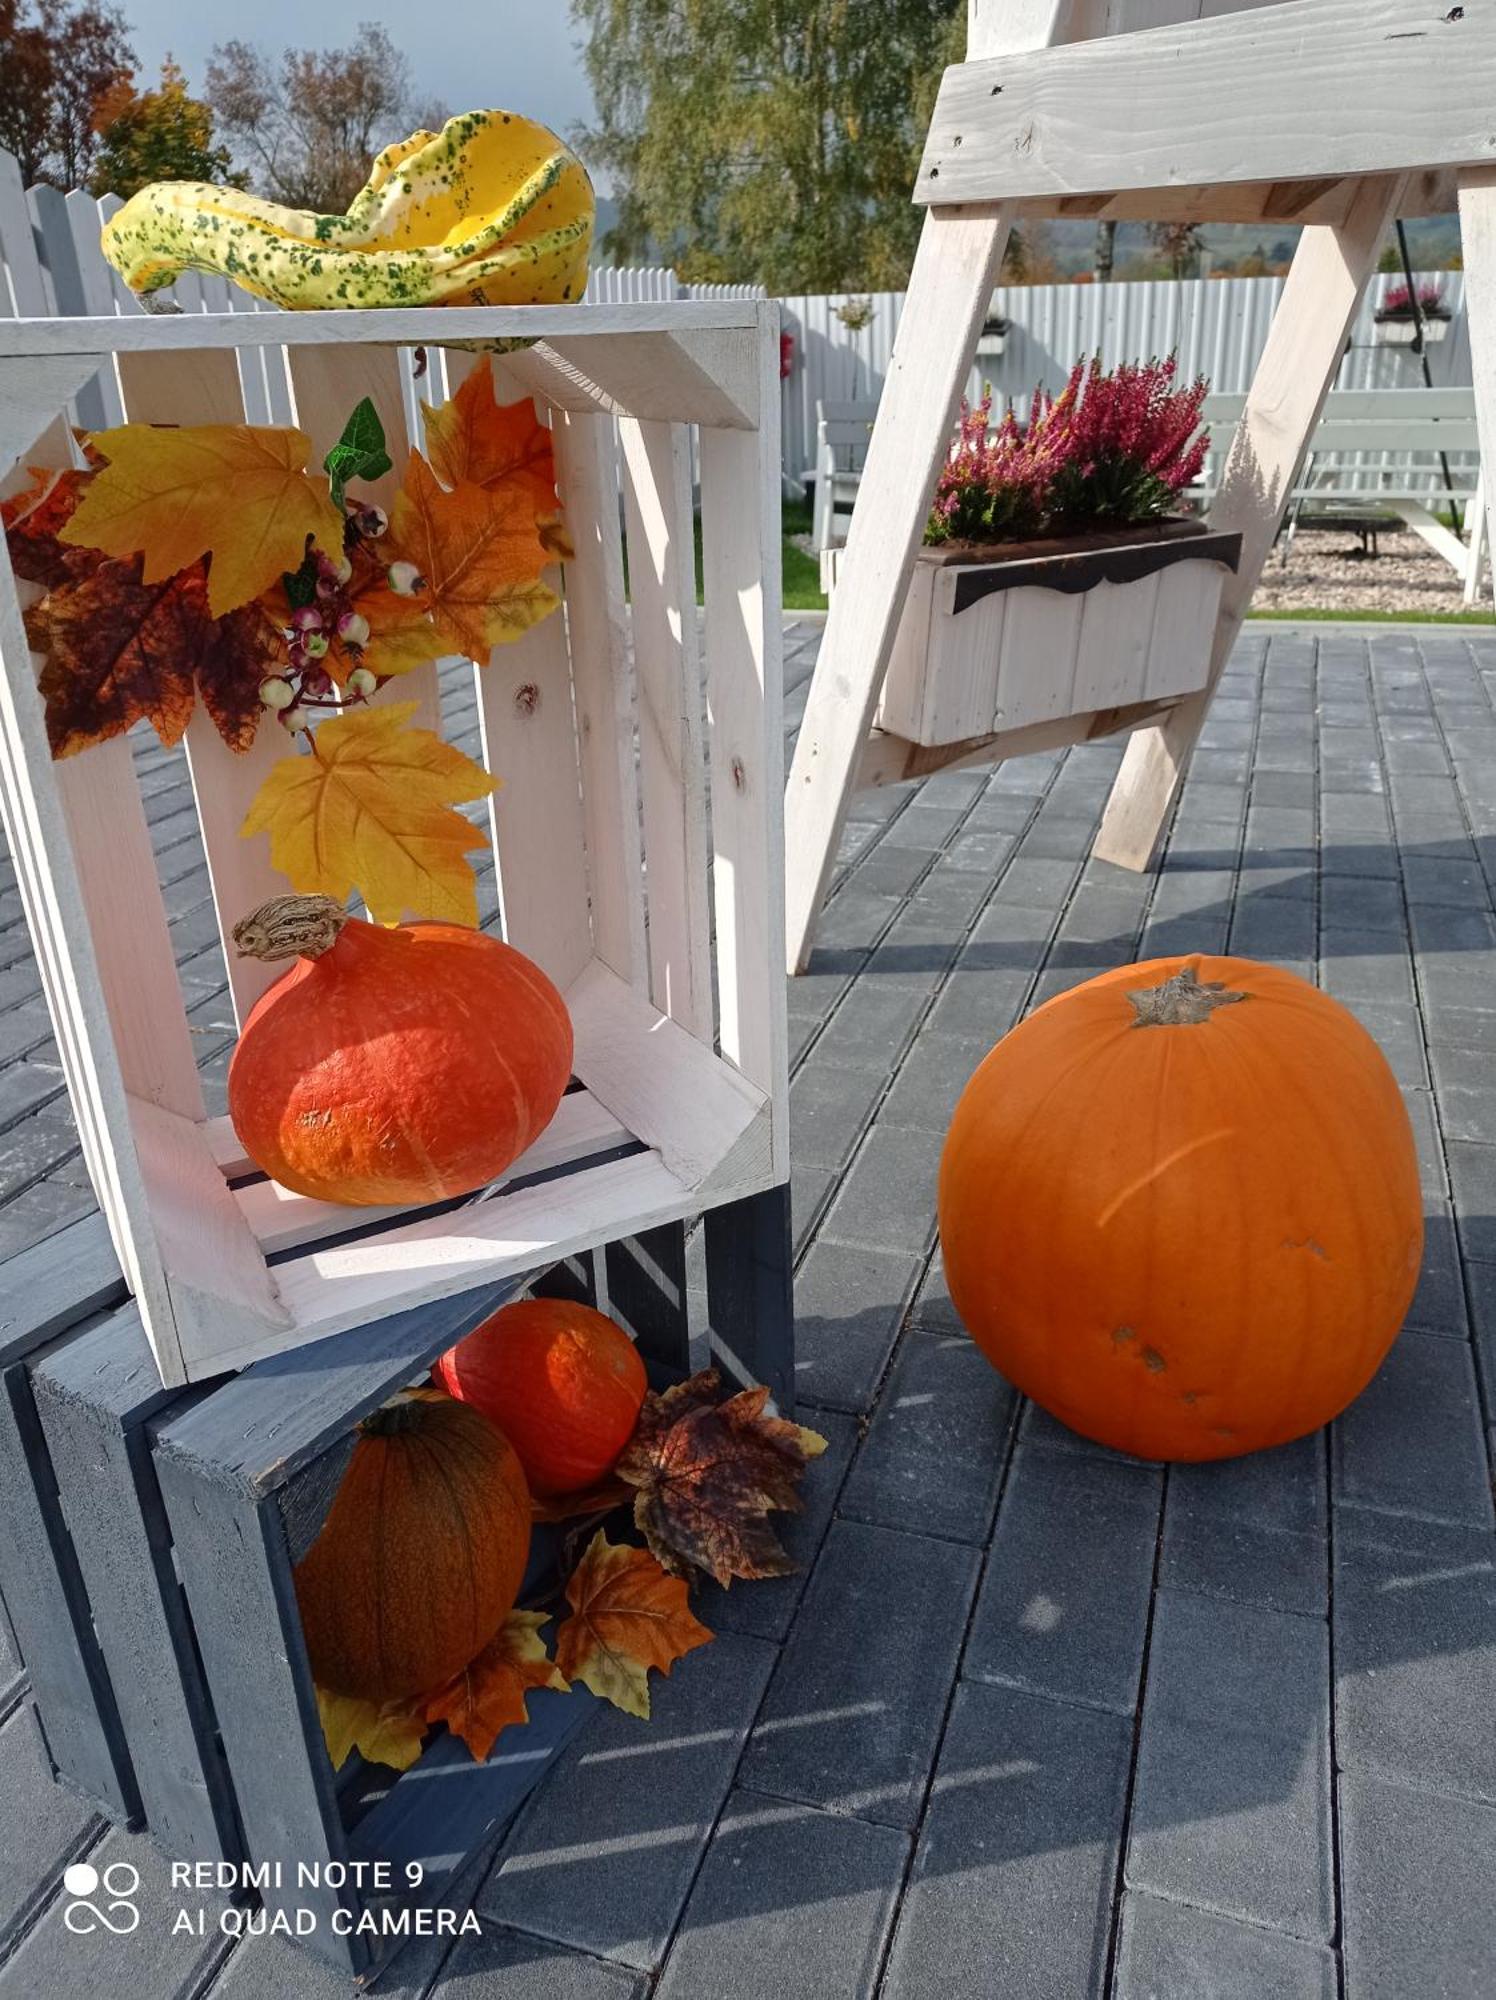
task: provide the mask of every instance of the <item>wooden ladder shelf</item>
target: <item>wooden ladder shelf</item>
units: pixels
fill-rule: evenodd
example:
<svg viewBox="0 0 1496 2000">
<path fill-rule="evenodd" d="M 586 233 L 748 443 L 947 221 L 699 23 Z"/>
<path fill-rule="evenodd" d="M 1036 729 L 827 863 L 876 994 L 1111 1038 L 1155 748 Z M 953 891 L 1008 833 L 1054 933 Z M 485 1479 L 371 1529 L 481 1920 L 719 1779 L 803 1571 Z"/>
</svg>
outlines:
<svg viewBox="0 0 1496 2000">
<path fill-rule="evenodd" d="M 1132 870 L 1146 868 L 1269 552 L 1391 219 L 1460 208 L 1480 435 L 1488 463 L 1496 463 L 1496 131 L 1489 110 L 1496 67 L 1496 0 L 1279 0 L 969 0 L 968 59 L 944 74 L 916 184 L 924 224 L 789 780 L 786 802 L 787 948 L 790 971 L 805 969 L 848 806 L 856 788 L 1126 730 L 1130 737 L 1093 852 Z M 1098 711 L 1040 731 L 997 731 L 930 748 L 873 727 L 918 550 L 982 322 L 1013 225 L 1039 217 L 1298 223 L 1305 225 L 1207 524 L 1242 536 L 1240 563 L 1224 584 L 1204 685 L 1197 692 Z"/>
</svg>

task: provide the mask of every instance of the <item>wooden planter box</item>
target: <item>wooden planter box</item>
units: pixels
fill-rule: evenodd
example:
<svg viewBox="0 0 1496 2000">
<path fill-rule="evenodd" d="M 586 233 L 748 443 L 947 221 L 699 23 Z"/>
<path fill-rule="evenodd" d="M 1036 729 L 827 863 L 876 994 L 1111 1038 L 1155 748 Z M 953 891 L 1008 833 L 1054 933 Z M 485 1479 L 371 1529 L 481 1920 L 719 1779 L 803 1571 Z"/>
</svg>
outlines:
<svg viewBox="0 0 1496 2000">
<path fill-rule="evenodd" d="M 1374 320 L 1375 341 L 1379 345 L 1412 346 L 1417 338 L 1417 324 L 1410 315 L 1378 316 Z M 1424 344 L 1429 345 L 1442 343 L 1448 336 L 1451 320 L 1449 314 L 1425 313 L 1422 322 Z"/>
<path fill-rule="evenodd" d="M 1133 703 L 1189 693 L 1204 686 L 1224 577 L 1239 561 L 1241 536 L 1212 533 L 1194 522 L 1169 522 L 1154 527 L 982 550 L 921 549 L 904 607 L 877 715 L 877 726 L 890 734 L 931 748 L 1081 718 Z M 1068 740 L 1060 730 L 1046 741 Z"/>
<path fill-rule="evenodd" d="M 130 746 L 122 739 L 52 763 L 12 572 L 0 561 L 0 795 L 90 1173 L 165 1384 L 185 1384 L 779 1185 L 788 1177 L 784 987 L 776 965 L 783 895 L 777 307 L 751 302 L 0 321 L 0 476 L 14 464 L 67 463 L 66 404 L 105 365 L 131 419 L 174 424 L 244 421 L 241 383 L 264 364 L 286 370 L 298 420 L 320 458 L 362 395 L 379 408 L 397 465 L 405 455 L 408 349 L 420 343 L 451 384 L 472 361 L 441 342 L 529 339 L 495 366 L 502 394 L 533 394 L 553 428 L 559 488 L 577 555 L 563 570 L 564 609 L 475 669 L 487 762 L 503 781 L 490 812 L 508 938 L 542 965 L 565 993 L 576 1030 L 575 1084 L 549 1129 L 496 1193 L 439 1211 L 347 1209 L 294 1196 L 253 1171 L 224 1121 L 206 1117 Z M 221 932 L 285 883 L 270 868 L 267 841 L 237 831 L 279 742 L 234 758 L 201 714 L 188 730 L 188 755 Z M 402 678 L 393 692 L 422 701 L 422 723 L 441 726 L 435 668 Z M 229 954 L 240 1019 L 275 973 Z M 692 461 L 699 467 L 705 612 L 698 637 L 692 509 Z"/>
<path fill-rule="evenodd" d="M 344 1333 L 315 1348 L 271 1357 L 213 1388 L 163 1389 L 134 1303 L 126 1300 L 102 1226 L 89 1222 L 0 1269 L 0 1281 L 24 1283 L 33 1308 L 6 1336 L 0 1422 L 0 1491 L 9 1531 L 0 1541 L 0 1575 L 56 1773 L 119 1824 L 144 1825 L 171 1859 L 283 1867 L 258 1882 L 267 1913 L 313 1913 L 299 1944 L 347 1973 L 366 1977 L 401 1947 L 400 1910 L 452 1904 L 457 1877 L 499 1834 L 593 1710 L 587 1692 L 531 1694 L 529 1725 L 506 1730 L 483 1765 L 442 1730 L 405 1775 L 354 1760 L 334 1774 L 325 1751 L 292 1582 L 292 1567 L 316 1537 L 351 1453 L 357 1422 L 403 1386 L 423 1380 L 437 1355 L 522 1286 L 517 1278 Z M 691 1367 L 684 1227 L 678 1223 L 565 1260 L 523 1288 L 584 1299 L 609 1311 L 631 1331 L 657 1384 Z M 788 1210 L 782 1189 L 710 1214 L 705 1224 L 710 1317 L 728 1322 L 746 1296 L 773 1335 L 751 1359 L 789 1405 Z M 392 1889 L 379 1893 L 350 1863 L 384 1863 Z M 359 1929 L 366 1912 L 395 1911 L 390 1928 Z M 550 1552 L 539 1529 L 531 1572 L 543 1571 Z M 317 1880 L 298 1879 L 298 1863 L 318 1869 Z"/>
</svg>

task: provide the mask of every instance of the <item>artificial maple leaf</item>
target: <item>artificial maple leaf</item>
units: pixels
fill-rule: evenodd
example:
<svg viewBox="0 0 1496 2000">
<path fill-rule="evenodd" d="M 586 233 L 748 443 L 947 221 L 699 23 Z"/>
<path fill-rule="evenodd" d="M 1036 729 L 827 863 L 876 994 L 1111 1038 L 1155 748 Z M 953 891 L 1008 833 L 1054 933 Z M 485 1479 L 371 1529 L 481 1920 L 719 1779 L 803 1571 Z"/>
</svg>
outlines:
<svg viewBox="0 0 1496 2000">
<path fill-rule="evenodd" d="M 275 636 L 251 606 L 216 621 L 208 613 L 206 565 L 202 562 L 153 586 L 142 582 L 140 558 L 129 561 L 97 560 L 91 574 L 50 592 L 24 614 L 29 642 L 46 657 L 39 679 L 52 755 L 62 758 L 123 733 L 142 717 L 151 723 L 164 745 L 178 742 L 192 717 L 198 686 L 219 732 L 235 751 L 250 747 L 261 715 L 257 689 L 274 656 Z"/>
<path fill-rule="evenodd" d="M 494 646 L 515 639 L 559 606 L 558 596 L 539 578 L 552 557 L 538 534 L 532 497 L 523 487 L 487 488 L 465 482 L 446 491 L 423 458 L 412 451 L 402 489 L 394 500 L 386 543 L 391 557 L 412 562 L 427 584 L 427 604 L 445 652 L 458 652 L 482 664 Z"/>
<path fill-rule="evenodd" d="M 526 1694 L 535 1687 L 565 1691 L 568 1684 L 547 1653 L 539 1629 L 550 1621 L 549 1613 L 514 1610 L 496 1636 L 467 1667 L 427 1701 L 424 1712 L 427 1723 L 442 1722 L 463 1741 L 477 1762 L 486 1761 L 500 1732 L 509 1725 L 527 1723 Z"/>
<path fill-rule="evenodd" d="M 476 925 L 475 878 L 465 852 L 486 845 L 486 838 L 454 805 L 488 796 L 495 783 L 481 767 L 431 732 L 407 727 L 416 703 L 355 708 L 320 724 L 305 755 L 292 754 L 273 765 L 240 831 L 246 836 L 269 832 L 272 864 L 298 892 L 327 894 L 342 902 L 356 888 L 376 922 L 393 924 L 410 915 Z"/>
<path fill-rule="evenodd" d="M 301 430 L 239 425 L 204 425 L 170 428 L 130 423 L 92 436 L 107 462 L 93 477 L 75 513 L 60 531 L 60 540 L 124 559 L 142 554 L 144 583 L 158 583 L 210 554 L 209 609 L 216 618 L 261 595 L 281 573 L 299 567 L 310 536 L 329 549 L 341 547 L 343 522 L 330 500 L 327 479 L 304 470 L 312 445 Z"/>
<path fill-rule="evenodd" d="M 558 510 L 551 434 L 537 419 L 531 398 L 504 405 L 496 403 L 490 358 L 485 355 L 446 403 L 438 407 L 423 404 L 427 457 L 443 483 L 450 488 L 466 482 L 488 488 L 511 482 L 531 495 L 535 515 L 552 516 Z"/>
<path fill-rule="evenodd" d="M 30 468 L 31 485 L 0 504 L 0 520 L 4 527 L 13 573 L 19 579 L 50 589 L 90 574 L 104 558 L 98 551 L 67 547 L 58 539 L 59 531 L 71 518 L 93 474 L 73 469 Z"/>
<path fill-rule="evenodd" d="M 764 1412 L 769 1392 L 762 1385 L 717 1401 L 717 1372 L 709 1369 L 659 1396 L 647 1395 L 636 1434 L 615 1467 L 617 1477 L 636 1489 L 635 1522 L 665 1567 L 679 1576 L 700 1569 L 724 1587 L 734 1578 L 755 1579 L 790 1573 L 795 1567 L 766 1518 L 770 1512 L 800 1510 L 799 1484 L 807 1459 L 826 1447 L 817 1435 Z"/>
<path fill-rule="evenodd" d="M 369 1700 L 335 1694 L 318 1686 L 316 1692 L 323 1735 L 334 1772 L 356 1751 L 365 1759 L 403 1772 L 419 1760 L 426 1726 L 420 1698 L 382 1704 Z"/>
<path fill-rule="evenodd" d="M 599 1529 L 566 1587 L 572 1614 L 559 1629 L 555 1664 L 569 1681 L 578 1681 L 625 1712 L 647 1719 L 650 1712 L 647 1671 L 653 1667 L 667 1675 L 675 1661 L 715 1636 L 689 1612 L 686 1583 L 668 1574 L 647 1550 L 611 1544 Z"/>
<path fill-rule="evenodd" d="M 573 1493 L 550 1496 L 532 1494 L 531 1510 L 533 1522 L 551 1524 L 610 1511 L 633 1500 L 633 1490 L 614 1477 L 609 1475 L 593 1486 Z"/>
</svg>

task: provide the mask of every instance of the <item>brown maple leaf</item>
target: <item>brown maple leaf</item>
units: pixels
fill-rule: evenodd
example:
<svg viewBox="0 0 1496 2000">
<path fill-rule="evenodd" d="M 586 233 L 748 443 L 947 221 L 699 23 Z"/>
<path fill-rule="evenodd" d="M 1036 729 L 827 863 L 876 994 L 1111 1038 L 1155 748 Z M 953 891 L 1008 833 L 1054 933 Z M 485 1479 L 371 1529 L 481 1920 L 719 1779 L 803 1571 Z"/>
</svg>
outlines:
<svg viewBox="0 0 1496 2000">
<path fill-rule="evenodd" d="M 261 712 L 256 691 L 273 658 L 274 632 L 252 606 L 215 621 L 208 610 L 206 560 L 158 583 L 144 584 L 139 556 L 123 562 L 100 556 L 89 574 L 54 589 L 25 613 L 28 640 L 46 659 L 38 681 L 45 705 L 48 736 L 54 757 L 65 757 L 126 732 L 137 720 L 148 719 L 166 746 L 179 741 L 192 715 L 201 674 L 205 706 L 231 748 L 243 750 L 252 742 Z"/>
<path fill-rule="evenodd" d="M 539 1629 L 549 1622 L 549 1613 L 514 1610 L 496 1636 L 468 1666 L 426 1702 L 424 1713 L 427 1723 L 442 1722 L 464 1742 L 476 1761 L 486 1761 L 500 1732 L 510 1725 L 527 1723 L 526 1695 L 535 1687 L 565 1691 L 568 1683 L 547 1653 Z"/>
<path fill-rule="evenodd" d="M 632 1714 L 649 1718 L 648 1672 L 651 1667 L 668 1674 L 675 1661 L 715 1636 L 689 1612 L 685 1582 L 667 1574 L 655 1556 L 642 1549 L 611 1544 L 600 1529 L 568 1583 L 566 1595 L 572 1611 L 557 1636 L 556 1665 L 569 1681 L 579 1681 L 599 1697 Z"/>
<path fill-rule="evenodd" d="M 647 1395 L 636 1434 L 615 1467 L 616 1476 L 635 1489 L 635 1521 L 663 1565 L 678 1576 L 701 1570 L 725 1587 L 733 1578 L 758 1579 L 789 1573 L 796 1568 L 766 1517 L 772 1512 L 800 1510 L 799 1485 L 807 1460 L 825 1447 L 823 1439 L 765 1411 L 769 1393 L 762 1385 L 717 1401 L 721 1386 L 715 1370 L 707 1370 L 659 1396 Z"/>
<path fill-rule="evenodd" d="M 59 530 L 71 519 L 93 473 L 70 469 L 31 468 L 31 485 L 0 504 L 0 520 L 4 527 L 13 572 L 18 579 L 50 589 L 91 574 L 105 559 L 99 551 L 69 547 L 58 539 Z"/>
</svg>

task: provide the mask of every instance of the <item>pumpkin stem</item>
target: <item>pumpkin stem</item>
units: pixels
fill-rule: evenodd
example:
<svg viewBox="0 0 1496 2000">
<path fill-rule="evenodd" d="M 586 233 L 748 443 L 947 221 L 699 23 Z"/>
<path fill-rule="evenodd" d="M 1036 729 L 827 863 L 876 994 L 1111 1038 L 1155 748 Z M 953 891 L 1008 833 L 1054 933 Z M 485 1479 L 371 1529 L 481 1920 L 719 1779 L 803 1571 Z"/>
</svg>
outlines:
<svg viewBox="0 0 1496 2000">
<path fill-rule="evenodd" d="M 240 956 L 271 962 L 299 956 L 314 960 L 331 948 L 351 914 L 334 899 L 320 895 L 287 895 L 268 900 L 235 925 L 232 936 Z"/>
<path fill-rule="evenodd" d="M 423 1406 L 434 1398 L 428 1393 L 404 1391 L 364 1418 L 359 1427 L 362 1433 L 372 1436 L 393 1436 L 412 1430 L 422 1421 L 424 1413 Z"/>
<path fill-rule="evenodd" d="M 1136 1011 L 1135 1027 L 1198 1025 L 1207 1021 L 1215 1008 L 1236 1003 L 1248 997 L 1244 992 L 1226 989 L 1221 982 L 1199 983 L 1193 966 L 1186 965 L 1179 972 L 1153 988 L 1129 992 L 1128 997 Z"/>
</svg>

